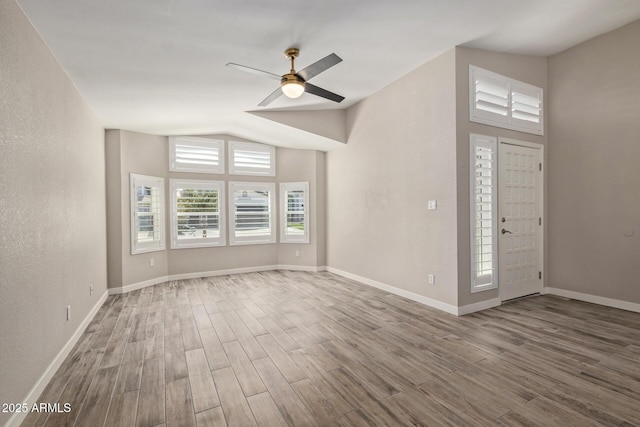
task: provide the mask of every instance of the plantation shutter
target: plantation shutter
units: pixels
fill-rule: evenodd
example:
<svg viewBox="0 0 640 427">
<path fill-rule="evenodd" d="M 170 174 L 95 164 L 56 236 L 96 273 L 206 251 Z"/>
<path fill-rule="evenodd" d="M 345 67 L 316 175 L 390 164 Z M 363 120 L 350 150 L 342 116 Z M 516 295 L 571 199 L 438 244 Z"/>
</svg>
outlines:
<svg viewBox="0 0 640 427">
<path fill-rule="evenodd" d="M 230 174 L 252 175 L 275 176 L 275 147 L 256 143 L 244 143 L 233 141 L 230 142 Z"/>
<path fill-rule="evenodd" d="M 170 171 L 187 172 L 212 173 L 221 174 L 225 173 L 224 166 L 224 141 L 206 138 L 190 137 L 170 137 Z"/>
<path fill-rule="evenodd" d="M 275 183 L 253 183 L 229 182 L 230 196 L 230 241 L 231 245 L 240 244 L 274 243 L 276 239 L 275 232 L 276 227 L 274 221 Z"/>
<path fill-rule="evenodd" d="M 301 182 L 297 183 L 280 183 L 281 208 L 280 239 L 281 243 L 309 243 L 309 221 L 308 216 L 309 186 L 308 182 Z"/>
<path fill-rule="evenodd" d="M 543 89 L 511 79 L 489 71 L 470 65 L 469 70 L 469 101 L 470 121 L 519 131 L 542 135 L 544 130 L 543 119 Z"/>
<path fill-rule="evenodd" d="M 160 177 L 155 177 L 136 174 L 130 174 L 131 226 L 131 253 L 133 254 L 164 249 L 164 179 Z"/>
<path fill-rule="evenodd" d="M 472 90 L 471 94 L 473 115 L 491 122 L 506 124 L 509 122 L 509 86 L 508 82 L 500 78 L 484 72 L 480 69 L 471 69 L 472 78 L 471 80 Z"/>
<path fill-rule="evenodd" d="M 470 158 L 471 220 L 470 224 L 471 234 L 471 291 L 474 292 L 497 287 L 497 236 L 497 142 L 496 138 L 472 134 L 470 138 Z"/>
<path fill-rule="evenodd" d="M 191 247 L 218 246 L 225 244 L 224 225 L 224 181 L 171 180 L 171 194 L 172 218 L 171 227 L 172 235 L 171 248 Z"/>
<path fill-rule="evenodd" d="M 542 90 L 532 86 L 513 82 L 511 85 L 511 91 L 512 105 L 511 109 L 512 123 L 516 126 L 533 130 L 542 129 Z"/>
</svg>

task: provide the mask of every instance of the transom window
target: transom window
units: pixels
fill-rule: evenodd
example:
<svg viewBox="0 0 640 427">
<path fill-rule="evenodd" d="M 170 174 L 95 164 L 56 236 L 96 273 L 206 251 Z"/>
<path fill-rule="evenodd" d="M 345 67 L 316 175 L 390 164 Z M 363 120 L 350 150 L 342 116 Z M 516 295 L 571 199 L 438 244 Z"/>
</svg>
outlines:
<svg viewBox="0 0 640 427">
<path fill-rule="evenodd" d="M 237 175 L 252 175 L 275 176 L 275 147 L 263 144 L 234 141 L 229 141 L 229 173 Z"/>
<path fill-rule="evenodd" d="M 224 153 L 224 141 L 210 138 L 181 136 L 169 137 L 170 162 L 169 171 L 224 174 L 225 170 Z"/>
<path fill-rule="evenodd" d="M 469 66 L 469 81 L 470 121 L 535 134 L 542 135 L 544 130 L 543 115 L 543 89 L 473 66 Z"/>
</svg>

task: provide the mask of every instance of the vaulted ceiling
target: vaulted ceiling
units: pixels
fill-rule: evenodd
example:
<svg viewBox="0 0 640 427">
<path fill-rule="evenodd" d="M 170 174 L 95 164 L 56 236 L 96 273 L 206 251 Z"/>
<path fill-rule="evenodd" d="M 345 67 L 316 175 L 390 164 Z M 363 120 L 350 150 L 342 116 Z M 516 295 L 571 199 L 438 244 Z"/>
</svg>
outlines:
<svg viewBox="0 0 640 427">
<path fill-rule="evenodd" d="M 521 54 L 550 55 L 640 18 L 640 0 L 352 0 L 294 1 L 288 0 L 17 0 L 29 18 L 106 128 L 116 128 L 163 135 L 225 133 L 276 145 L 331 150 L 341 138 L 334 131 L 316 132 L 309 115 L 320 117 L 331 126 L 339 126 L 341 121 L 339 112 L 363 99 L 431 59 L 457 45 Z M 288 73 L 288 63 L 282 52 L 291 45 L 302 49 L 296 65 L 299 70 L 334 51 L 344 61 L 313 79 L 312 83 L 347 97 L 340 105 L 306 93 L 296 101 L 281 97 L 266 108 L 257 107 L 258 103 L 277 87 L 278 82 L 224 67 L 230 61 L 280 74 Z M 279 123 L 267 118 L 273 111 L 296 111 L 309 128 Z"/>
</svg>

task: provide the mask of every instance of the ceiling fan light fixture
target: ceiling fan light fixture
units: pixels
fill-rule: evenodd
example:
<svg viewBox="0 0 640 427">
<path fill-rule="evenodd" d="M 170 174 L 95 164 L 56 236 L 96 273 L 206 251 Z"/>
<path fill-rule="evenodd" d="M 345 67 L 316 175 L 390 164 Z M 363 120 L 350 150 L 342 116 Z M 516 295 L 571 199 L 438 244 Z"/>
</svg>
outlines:
<svg viewBox="0 0 640 427">
<path fill-rule="evenodd" d="M 304 93 L 305 89 L 305 83 L 303 79 L 298 76 L 294 74 L 288 74 L 284 75 L 281 81 L 281 87 L 283 94 L 289 98 L 295 99 L 299 97 Z"/>
</svg>

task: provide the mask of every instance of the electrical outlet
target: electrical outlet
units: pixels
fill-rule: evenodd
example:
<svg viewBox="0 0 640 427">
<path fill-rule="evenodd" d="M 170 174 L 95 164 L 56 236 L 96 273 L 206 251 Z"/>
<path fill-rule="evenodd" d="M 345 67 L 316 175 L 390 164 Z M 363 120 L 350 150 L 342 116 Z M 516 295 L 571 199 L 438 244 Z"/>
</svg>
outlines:
<svg viewBox="0 0 640 427">
<path fill-rule="evenodd" d="M 428 284 L 430 285 L 434 285 L 435 283 L 435 275 L 433 274 L 429 274 L 428 277 Z"/>
<path fill-rule="evenodd" d="M 298 250 L 295 251 L 295 256 L 298 257 L 300 256 L 300 251 Z"/>
<path fill-rule="evenodd" d="M 155 260 L 154 258 L 150 258 L 149 261 L 149 266 L 151 267 L 155 266 Z"/>
<path fill-rule="evenodd" d="M 427 204 L 428 210 L 436 210 L 437 208 L 437 200 L 428 200 Z"/>
<path fill-rule="evenodd" d="M 94 287 L 91 283 L 90 285 L 90 295 L 92 295 L 94 291 Z"/>
<path fill-rule="evenodd" d="M 66 319 L 68 322 L 71 318 L 71 305 L 68 305 L 66 308 Z"/>
</svg>

